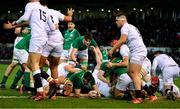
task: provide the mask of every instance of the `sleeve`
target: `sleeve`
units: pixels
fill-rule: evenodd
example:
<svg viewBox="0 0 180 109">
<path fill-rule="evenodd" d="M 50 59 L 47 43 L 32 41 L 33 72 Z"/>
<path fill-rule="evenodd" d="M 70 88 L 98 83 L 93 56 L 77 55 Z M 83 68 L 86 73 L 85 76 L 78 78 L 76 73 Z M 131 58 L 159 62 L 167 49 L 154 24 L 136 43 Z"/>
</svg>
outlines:
<svg viewBox="0 0 180 109">
<path fill-rule="evenodd" d="M 79 46 L 79 38 L 77 38 L 73 41 L 72 46 L 73 48 L 77 48 L 78 50 Z"/>
<path fill-rule="evenodd" d="M 81 36 L 79 32 L 76 30 L 75 33 L 76 38 L 75 36 L 76 39 L 78 37 Z"/>
<path fill-rule="evenodd" d="M 154 74 L 155 75 L 157 74 L 155 73 L 158 65 L 158 62 L 156 58 L 153 60 L 152 66 L 152 70 Z"/>
<path fill-rule="evenodd" d="M 128 35 L 128 28 L 126 24 L 121 28 L 121 34 L 125 34 Z"/>
<path fill-rule="evenodd" d="M 16 22 L 17 23 L 21 23 L 21 22 L 29 20 L 33 9 L 32 8 L 31 6 L 33 6 L 29 3 L 28 3 L 25 8 L 25 12 L 24 13 Z"/>
<path fill-rule="evenodd" d="M 123 44 L 120 49 L 120 54 L 122 57 L 127 56 L 129 57 L 130 52 L 129 54 L 129 48 L 127 47 L 128 46 Z"/>
<path fill-rule="evenodd" d="M 63 14 L 58 11 L 57 10 L 57 14 L 59 21 L 64 21 L 64 17 L 65 17 Z"/>
<path fill-rule="evenodd" d="M 93 38 L 90 45 L 93 45 L 91 46 L 97 47 L 97 44 L 95 40 Z"/>
</svg>

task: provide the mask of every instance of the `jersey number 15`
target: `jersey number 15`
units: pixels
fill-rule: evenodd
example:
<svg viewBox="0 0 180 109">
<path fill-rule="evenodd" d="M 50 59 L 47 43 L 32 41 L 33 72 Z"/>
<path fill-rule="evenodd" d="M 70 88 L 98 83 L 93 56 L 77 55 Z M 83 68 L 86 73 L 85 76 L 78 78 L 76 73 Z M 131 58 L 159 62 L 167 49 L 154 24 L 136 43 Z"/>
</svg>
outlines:
<svg viewBox="0 0 180 109">
<path fill-rule="evenodd" d="M 46 12 L 40 9 L 39 8 L 40 16 L 40 20 L 41 20 L 45 22 L 46 22 Z"/>
</svg>

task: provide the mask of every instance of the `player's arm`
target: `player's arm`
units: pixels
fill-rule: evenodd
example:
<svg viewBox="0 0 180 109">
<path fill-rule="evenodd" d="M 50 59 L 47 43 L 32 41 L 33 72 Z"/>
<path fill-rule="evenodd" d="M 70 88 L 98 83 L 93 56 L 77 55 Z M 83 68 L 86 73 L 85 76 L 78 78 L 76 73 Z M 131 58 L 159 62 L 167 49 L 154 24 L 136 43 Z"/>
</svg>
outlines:
<svg viewBox="0 0 180 109">
<path fill-rule="evenodd" d="M 76 54 L 78 51 L 78 49 L 77 48 L 73 48 L 70 54 L 70 59 L 74 61 L 74 62 L 78 61 L 76 59 Z"/>
<path fill-rule="evenodd" d="M 80 70 L 81 69 L 74 68 L 74 67 L 70 65 L 67 65 L 63 68 L 67 71 L 73 73 L 79 72 Z"/>
<path fill-rule="evenodd" d="M 156 76 L 156 70 L 158 63 L 159 62 L 155 59 L 154 58 L 151 71 L 151 75 L 152 77 Z"/>
<path fill-rule="evenodd" d="M 81 91 L 81 89 L 74 89 L 75 93 L 74 91 L 74 96 L 77 97 L 89 97 L 89 94 L 84 94 L 80 93 Z"/>
<path fill-rule="evenodd" d="M 24 13 L 16 22 L 18 24 L 24 21 L 28 21 L 30 18 L 32 10 L 31 5 L 28 3 L 25 8 L 25 12 Z"/>
<path fill-rule="evenodd" d="M 29 25 L 29 21 L 27 21 L 17 24 L 13 24 L 8 21 L 8 23 L 3 24 L 3 28 L 6 29 L 11 29 L 19 27 L 28 26 Z"/>
<path fill-rule="evenodd" d="M 96 58 L 96 62 L 99 67 L 100 67 L 101 63 L 101 60 L 98 53 L 96 48 L 94 46 L 90 46 L 92 49 L 94 53 Z"/>
<path fill-rule="evenodd" d="M 105 71 L 99 70 L 98 75 L 98 79 L 99 79 L 105 83 L 108 83 L 106 84 L 110 85 L 110 82 L 103 76 L 104 72 Z"/>
<path fill-rule="evenodd" d="M 99 59 L 102 61 L 103 59 L 102 54 L 98 46 L 94 48 L 96 49 Z"/>
<path fill-rule="evenodd" d="M 99 98 L 101 95 L 101 94 L 97 86 L 98 85 L 93 85 L 92 88 L 96 91 L 97 91 Z"/>
<path fill-rule="evenodd" d="M 113 63 L 109 62 L 111 63 L 111 67 L 127 67 L 129 62 L 129 57 L 128 56 L 124 56 L 123 59 L 123 61 L 118 63 Z"/>
<path fill-rule="evenodd" d="M 121 47 L 121 45 L 125 43 L 127 39 L 127 35 L 125 34 L 121 34 L 120 38 L 117 44 L 114 46 L 113 47 L 109 52 L 108 50 L 108 55 L 111 56 L 112 56 L 113 52 L 117 49 Z"/>
</svg>

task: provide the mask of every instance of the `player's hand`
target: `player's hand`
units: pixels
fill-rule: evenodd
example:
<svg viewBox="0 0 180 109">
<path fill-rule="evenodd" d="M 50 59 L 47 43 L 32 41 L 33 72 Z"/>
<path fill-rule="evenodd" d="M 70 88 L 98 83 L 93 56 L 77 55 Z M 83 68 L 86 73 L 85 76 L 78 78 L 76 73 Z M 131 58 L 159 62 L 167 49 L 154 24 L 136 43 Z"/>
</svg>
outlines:
<svg viewBox="0 0 180 109">
<path fill-rule="evenodd" d="M 90 46 L 90 47 L 95 53 L 96 48 L 94 46 Z"/>
<path fill-rule="evenodd" d="M 108 51 L 108 56 L 112 57 L 113 52 L 112 49 Z"/>
<path fill-rule="evenodd" d="M 11 24 L 8 20 L 8 22 L 3 24 L 3 28 L 6 29 L 12 29 L 13 27 L 12 22 Z"/>
<path fill-rule="evenodd" d="M 68 8 L 67 13 L 68 16 L 72 16 L 74 11 L 72 8 Z"/>
<path fill-rule="evenodd" d="M 109 68 L 112 68 L 113 67 L 113 63 L 109 62 L 108 62 L 106 66 Z"/>
</svg>

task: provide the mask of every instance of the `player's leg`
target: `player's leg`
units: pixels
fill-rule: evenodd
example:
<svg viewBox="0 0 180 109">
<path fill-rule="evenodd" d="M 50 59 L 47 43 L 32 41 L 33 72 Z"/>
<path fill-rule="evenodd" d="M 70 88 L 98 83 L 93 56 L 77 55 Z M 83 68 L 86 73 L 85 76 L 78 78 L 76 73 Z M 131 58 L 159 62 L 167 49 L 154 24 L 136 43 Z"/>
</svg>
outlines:
<svg viewBox="0 0 180 109">
<path fill-rule="evenodd" d="M 9 64 L 5 72 L 1 82 L 0 84 L 0 88 L 5 88 L 6 82 L 9 76 L 12 72 L 12 71 L 16 66 L 18 63 L 18 61 L 17 60 L 13 60 L 11 64 Z"/>
<path fill-rule="evenodd" d="M 118 77 L 114 92 L 114 96 L 117 98 L 130 99 L 132 99 L 131 95 L 129 94 L 131 93 L 128 93 L 127 89 L 130 84 L 131 82 L 132 84 L 132 81 L 130 77 L 126 74 L 123 74 Z"/>
<path fill-rule="evenodd" d="M 27 51 L 25 50 L 20 50 L 18 49 L 17 55 L 16 55 L 20 64 L 21 64 L 21 70 L 20 70 L 17 72 L 13 82 L 10 88 L 13 89 L 15 89 L 19 80 L 20 80 L 23 74 L 27 72 L 24 70 L 28 69 L 26 65 L 28 59 L 28 55 L 29 55 Z M 27 80 L 26 78 L 25 81 Z"/>
<path fill-rule="evenodd" d="M 128 74 L 131 78 L 133 81 L 135 88 L 136 97 L 135 100 L 134 98 L 132 102 L 136 104 L 144 102 L 143 101 L 141 97 L 141 80 L 140 73 L 142 66 L 143 60 L 142 58 L 144 57 L 139 56 L 141 57 L 135 56 L 130 58 L 129 69 Z"/>
<path fill-rule="evenodd" d="M 55 79 L 58 78 L 58 66 L 60 62 L 60 57 L 62 53 L 63 49 L 63 45 L 61 44 L 53 47 L 53 52 L 51 52 L 51 57 L 50 55 L 51 60 L 50 58 L 51 61 L 50 62 L 51 76 L 51 77 Z"/>
<path fill-rule="evenodd" d="M 179 74 L 178 71 L 179 73 L 179 68 L 177 67 L 166 67 L 168 68 L 164 68 L 163 73 L 163 77 L 164 85 L 165 95 L 167 95 L 167 97 L 168 97 L 173 100 L 174 100 L 180 96 L 180 92 L 178 87 L 175 85 L 173 81 Z"/>
</svg>

